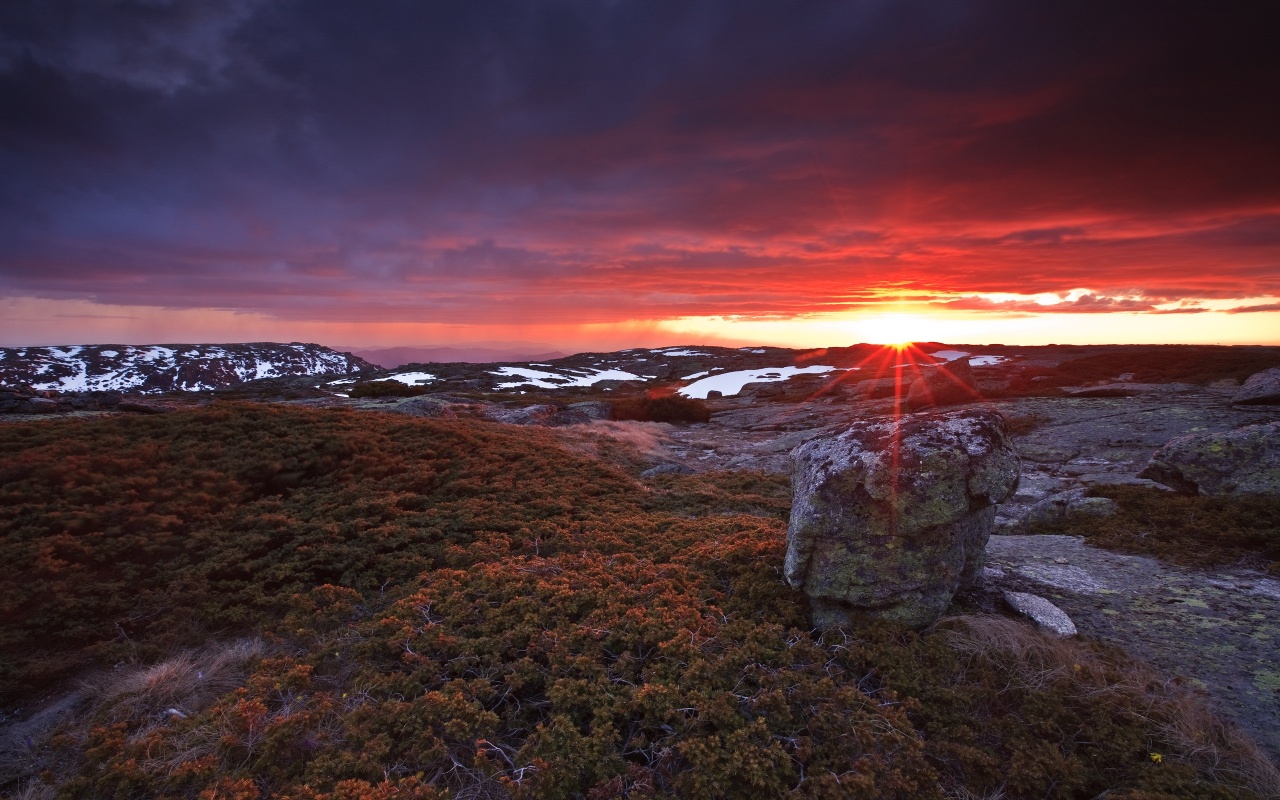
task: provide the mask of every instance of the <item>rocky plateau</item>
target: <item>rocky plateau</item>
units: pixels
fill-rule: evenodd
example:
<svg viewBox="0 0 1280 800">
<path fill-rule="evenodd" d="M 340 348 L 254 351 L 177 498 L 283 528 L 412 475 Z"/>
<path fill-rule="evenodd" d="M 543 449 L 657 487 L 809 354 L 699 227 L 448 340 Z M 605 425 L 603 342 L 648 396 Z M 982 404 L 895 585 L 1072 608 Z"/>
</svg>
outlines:
<svg viewBox="0 0 1280 800">
<path fill-rule="evenodd" d="M 488 419 L 502 424 L 555 426 L 569 437 L 593 430 L 644 441 L 640 481 L 671 473 L 746 470 L 792 474 L 797 448 L 863 426 L 937 413 L 936 407 L 991 413 L 1004 418 L 1019 465 L 1015 486 L 991 496 L 991 533 L 974 601 L 995 608 L 1022 607 L 1034 619 L 1037 597 L 1061 612 L 1080 635 L 1117 644 L 1169 674 L 1185 676 L 1278 760 L 1280 751 L 1280 580 L 1246 566 L 1195 570 L 1148 557 L 1113 553 L 1068 536 L 1027 535 L 1029 520 L 1111 514 L 1107 499 L 1086 496 L 1090 487 L 1128 485 L 1171 491 L 1172 454 L 1190 441 L 1229 443 L 1261 430 L 1256 474 L 1274 460 L 1280 420 L 1277 385 L 1280 348 L 1078 347 L 1030 348 L 933 344 L 910 353 L 867 345 L 816 351 L 690 347 L 583 354 L 547 362 L 512 364 L 418 364 L 386 371 L 359 364 L 347 375 L 296 375 L 230 382 L 214 391 L 170 393 L 147 399 L 79 392 L 37 392 L 29 385 L 0 393 L 0 418 L 13 422 L 55 412 L 75 415 L 153 410 L 226 398 L 282 402 L 428 417 Z M 705 396 L 709 423 L 610 422 L 612 404 L 621 398 L 667 395 Z M 375 382 L 403 384 L 416 396 L 356 396 L 355 387 Z M 1051 613 L 1040 624 L 1070 633 Z M 719 389 L 698 382 L 720 376 Z"/>
</svg>

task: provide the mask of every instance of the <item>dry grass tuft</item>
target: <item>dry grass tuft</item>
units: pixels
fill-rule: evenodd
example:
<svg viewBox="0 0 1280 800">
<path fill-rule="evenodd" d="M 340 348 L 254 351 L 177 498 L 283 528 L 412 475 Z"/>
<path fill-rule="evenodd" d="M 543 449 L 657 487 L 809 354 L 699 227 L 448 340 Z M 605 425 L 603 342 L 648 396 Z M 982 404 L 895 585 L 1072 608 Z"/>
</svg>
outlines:
<svg viewBox="0 0 1280 800">
<path fill-rule="evenodd" d="M 666 457 L 672 427 L 666 423 L 627 421 L 595 421 L 587 424 L 554 429 L 558 437 L 571 452 L 608 461 L 636 462 L 646 462 Z"/>
<path fill-rule="evenodd" d="M 130 718 L 147 715 L 166 714 L 172 709 L 188 716 L 205 708 L 217 698 L 240 685 L 244 678 L 246 665 L 266 654 L 267 648 L 262 640 L 253 638 L 191 652 L 184 652 L 152 666 L 105 673 L 83 683 L 84 692 L 99 706 L 112 706 L 112 716 Z"/>
<path fill-rule="evenodd" d="M 8 793 L 0 794 L 0 798 L 7 800 L 53 800 L 57 795 L 57 788 L 37 780 L 33 779 L 28 781 L 18 789 Z"/>
<path fill-rule="evenodd" d="M 251 662 L 268 654 L 268 647 L 261 639 L 253 638 L 210 646 L 198 651 L 183 652 L 155 665 L 121 668 L 80 681 L 78 687 L 51 702 L 25 720 L 10 724 L 0 735 L 0 785 L 15 784 L 20 787 L 5 798 L 36 800 L 56 795 L 56 788 L 46 786 L 34 777 L 45 771 L 61 772 L 48 742 L 60 731 L 80 732 L 87 730 L 93 720 L 119 721 L 149 719 L 139 735 L 143 735 L 173 717 L 190 717 L 211 705 L 215 700 L 243 684 Z"/>
<path fill-rule="evenodd" d="M 1280 799 L 1280 771 L 1253 741 L 1211 710 L 1203 697 L 1177 680 L 1162 678 L 1154 669 L 1144 663 L 1120 656 L 1106 656 L 1080 641 L 1046 636 L 1024 621 L 995 616 L 977 615 L 948 618 L 941 623 L 952 646 L 960 653 L 997 663 L 1008 671 L 1011 685 L 1036 688 L 1064 678 L 1074 684 L 1077 695 L 1124 696 L 1138 700 L 1116 707 L 1144 709 L 1138 713 L 1178 755 L 1218 779 L 1247 787 L 1265 798 Z"/>
</svg>

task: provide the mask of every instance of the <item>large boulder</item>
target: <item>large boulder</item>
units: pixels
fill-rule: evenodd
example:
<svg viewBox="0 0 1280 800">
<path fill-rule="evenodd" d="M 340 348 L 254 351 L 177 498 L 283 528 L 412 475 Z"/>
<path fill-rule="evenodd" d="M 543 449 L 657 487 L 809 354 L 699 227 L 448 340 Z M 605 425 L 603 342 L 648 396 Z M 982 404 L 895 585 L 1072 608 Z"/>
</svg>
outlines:
<svg viewBox="0 0 1280 800">
<path fill-rule="evenodd" d="M 1139 477 L 1152 479 L 1185 494 L 1253 494 L 1280 495 L 1280 421 L 1249 426 L 1226 432 L 1187 435 L 1173 439 L 1157 451 Z"/>
<path fill-rule="evenodd" d="M 931 407 L 971 402 L 981 397 L 975 385 L 973 372 L 967 359 L 958 359 L 953 361 L 923 369 L 919 378 L 912 383 L 907 398 L 907 406 L 913 410 Z"/>
<path fill-rule="evenodd" d="M 1000 415 L 986 409 L 919 414 L 892 420 L 856 422 L 839 435 L 815 438 L 793 450 L 793 504 L 784 569 L 786 580 L 810 597 L 814 624 L 822 629 L 846 624 L 852 615 L 867 614 L 924 627 L 943 613 L 958 590 L 980 579 L 985 546 L 995 517 L 995 505 L 1013 493 L 1019 480 L 1020 461 Z"/>
<path fill-rule="evenodd" d="M 1232 402 L 1236 404 L 1248 405 L 1267 404 L 1280 404 L 1280 367 L 1275 367 L 1255 374 L 1249 377 L 1232 398 Z"/>
</svg>

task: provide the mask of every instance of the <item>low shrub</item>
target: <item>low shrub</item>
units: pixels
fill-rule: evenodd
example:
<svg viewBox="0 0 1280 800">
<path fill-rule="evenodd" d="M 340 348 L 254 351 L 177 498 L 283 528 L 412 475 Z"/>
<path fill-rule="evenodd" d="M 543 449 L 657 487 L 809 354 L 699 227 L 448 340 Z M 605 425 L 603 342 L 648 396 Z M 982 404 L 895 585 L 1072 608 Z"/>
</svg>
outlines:
<svg viewBox="0 0 1280 800">
<path fill-rule="evenodd" d="M 1241 562 L 1280 575 L 1280 498 L 1255 495 L 1188 496 L 1145 487 L 1101 486 L 1090 489 L 1089 495 L 1110 498 L 1118 503 L 1118 513 L 1109 517 L 1078 518 L 1037 527 L 1034 533 L 1064 533 L 1081 536 L 1094 545 L 1117 551 L 1150 555 L 1189 566 L 1213 566 Z"/>
<path fill-rule="evenodd" d="M 611 403 L 613 419 L 621 421 L 628 420 L 651 422 L 692 423 L 705 423 L 710 421 L 711 414 L 710 410 L 704 401 L 672 394 L 657 397 L 643 396 L 613 400 Z"/>
<path fill-rule="evenodd" d="M 353 398 L 388 397 L 411 397 L 426 394 L 426 387 L 410 385 L 400 381 L 392 380 L 383 380 L 379 381 L 360 381 L 355 383 L 347 394 Z"/>
<path fill-rule="evenodd" d="M 0 509 L 4 628 L 0 629 L 7 703 L 85 669 L 107 675 L 59 728 L 14 741 L 4 791 L 65 798 L 566 798 L 677 797 L 700 798 L 1196 797 L 1251 800 L 1267 773 L 1217 728 L 1187 716 L 1187 698 L 1111 648 L 1049 641 L 1021 622 L 956 617 L 924 633 L 878 623 L 819 633 L 808 629 L 806 600 L 781 580 L 787 502 L 785 480 L 755 472 L 667 476 L 645 483 L 603 459 L 561 449 L 556 431 L 350 412 L 222 404 L 168 415 L 0 426 Z"/>
</svg>

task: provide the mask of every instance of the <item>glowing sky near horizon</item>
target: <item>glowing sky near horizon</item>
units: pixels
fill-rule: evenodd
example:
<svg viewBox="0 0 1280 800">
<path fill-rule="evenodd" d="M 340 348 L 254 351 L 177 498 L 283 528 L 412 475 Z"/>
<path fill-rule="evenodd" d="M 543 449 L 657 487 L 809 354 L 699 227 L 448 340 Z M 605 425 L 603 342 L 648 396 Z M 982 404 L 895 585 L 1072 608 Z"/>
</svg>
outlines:
<svg viewBox="0 0 1280 800">
<path fill-rule="evenodd" d="M 349 4 L 292 0 L 176 0 L 149 4 L 14 0 L 0 11 L 0 345 L 108 342 L 294 340 L 365 346 L 499 340 L 548 342 L 570 350 L 689 343 L 835 345 L 892 338 L 961 342 L 1280 342 L 1280 104 L 1269 102 L 1280 79 L 1273 38 L 1280 5 L 1229 3 L 1195 7 L 1152 2 L 702 2 Z"/>
</svg>

